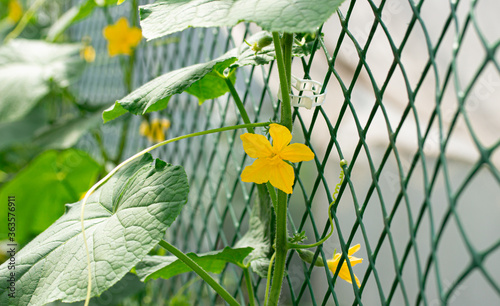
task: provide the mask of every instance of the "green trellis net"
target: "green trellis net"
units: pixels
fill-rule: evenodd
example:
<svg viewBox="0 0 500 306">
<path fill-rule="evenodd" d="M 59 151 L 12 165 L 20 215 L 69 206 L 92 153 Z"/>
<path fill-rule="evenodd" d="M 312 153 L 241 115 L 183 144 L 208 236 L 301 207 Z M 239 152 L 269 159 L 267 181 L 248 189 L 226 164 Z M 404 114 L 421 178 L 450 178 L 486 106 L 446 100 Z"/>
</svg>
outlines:
<svg viewBox="0 0 500 306">
<path fill-rule="evenodd" d="M 333 208 L 335 228 L 334 236 L 314 253 L 325 261 L 331 259 L 334 249 L 344 252 L 359 242 L 362 249 L 355 255 L 365 260 L 353 270 L 362 282 L 359 289 L 339 279 L 326 268 L 314 267 L 301 261 L 295 251 L 289 253 L 282 303 L 286 305 L 341 305 L 354 304 L 432 305 L 445 304 L 468 305 L 479 300 L 486 306 L 500 303 L 500 222 L 499 121 L 500 58 L 497 52 L 500 42 L 499 3 L 493 0 L 417 1 L 396 0 L 388 1 L 348 0 L 333 17 L 318 30 L 315 43 L 319 51 L 305 58 L 295 58 L 292 71 L 295 76 L 321 82 L 326 96 L 325 105 L 310 110 L 294 108 L 294 141 L 308 144 L 316 154 L 315 161 L 296 166 L 297 179 L 290 203 L 289 232 L 306 232 L 310 242 L 320 240 L 329 230 L 327 211 L 340 172 L 339 161 L 344 158 L 348 163 L 345 179 Z M 167 239 L 184 251 L 203 252 L 231 246 L 247 231 L 249 215 L 258 190 L 251 184 L 240 182 L 239 173 L 250 161 L 245 158 L 237 131 L 183 141 L 155 152 L 162 159 L 185 166 L 190 182 L 190 200 Z M 134 76 L 135 87 L 167 71 L 215 58 L 259 29 L 254 26 L 241 24 L 231 29 L 190 29 L 162 40 L 144 43 L 137 49 Z M 70 29 L 70 35 L 75 41 L 89 35 L 97 52 L 97 60 L 86 72 L 77 88 L 86 100 L 106 104 L 125 95 L 118 59 L 106 57 L 106 44 L 101 32 L 106 23 L 103 13 L 97 11 L 93 16 Z M 183 94 L 172 97 L 167 110 L 151 115 L 170 118 L 172 125 L 167 138 L 236 123 L 239 119 L 232 99 L 227 95 L 200 105 L 194 97 Z M 253 121 L 277 120 L 277 69 L 272 65 L 239 69 L 236 86 Z M 142 300 L 143 304 L 157 304 L 182 293 L 200 305 L 220 303 L 216 295 L 193 275 L 187 274 L 168 280 L 147 283 L 147 291 L 156 300 Z M 139 118 L 133 118 L 129 126 L 119 121 L 105 125 L 105 143 L 114 148 L 117 132 L 128 127 L 127 157 L 149 143 L 138 134 Z M 243 276 L 229 265 L 220 278 L 243 304 L 245 299 Z M 130 16 L 130 6 L 126 4 L 109 9 L 113 17 Z M 266 280 L 254 275 L 254 292 L 262 297 Z M 89 137 L 79 144 L 88 150 L 94 147 Z"/>
</svg>

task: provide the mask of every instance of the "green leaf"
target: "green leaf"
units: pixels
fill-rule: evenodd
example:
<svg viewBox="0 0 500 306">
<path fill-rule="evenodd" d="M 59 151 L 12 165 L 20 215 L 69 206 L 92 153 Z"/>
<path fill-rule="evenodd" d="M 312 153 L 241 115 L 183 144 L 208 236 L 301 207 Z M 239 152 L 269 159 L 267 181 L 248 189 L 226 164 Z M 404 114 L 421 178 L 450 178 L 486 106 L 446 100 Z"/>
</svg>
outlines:
<svg viewBox="0 0 500 306">
<path fill-rule="evenodd" d="M 51 86 L 67 87 L 83 69 L 84 63 L 79 54 L 81 45 L 75 44 L 55 44 L 34 40 L 17 39 L 11 41 L 6 45 L 0 47 L 0 98 L 0 122 L 8 122 L 17 120 L 25 115 L 45 96 L 51 91 Z"/>
<path fill-rule="evenodd" d="M 269 256 L 272 250 L 271 245 L 271 228 L 270 224 L 271 210 L 271 205 L 269 196 L 265 191 L 265 185 L 259 185 L 259 196 L 252 208 L 249 223 L 249 229 L 245 235 L 234 245 L 237 248 L 252 246 L 254 249 L 245 260 L 245 264 L 250 263 L 251 269 L 261 277 L 267 278 L 267 270 L 270 261 Z"/>
<path fill-rule="evenodd" d="M 80 200 L 80 196 L 94 184 L 101 167 L 88 154 L 82 151 L 72 149 L 63 152 L 47 151 L 37 157 L 13 179 L 0 188 L 0 197 L 5 199 L 10 195 L 14 195 L 16 199 L 16 239 L 22 246 L 47 228 L 63 214 L 65 209 L 64 204 Z M 0 220 L 7 220 L 7 209 L 0 209 Z M 0 240 L 7 238 L 6 228 L 1 228 Z"/>
<path fill-rule="evenodd" d="M 52 25 L 48 31 L 47 36 L 47 41 L 53 41 L 57 40 L 60 35 L 70 26 L 75 23 L 85 18 L 91 14 L 97 5 L 94 0 L 87 0 L 79 5 L 72 7 L 67 11 Z"/>
<path fill-rule="evenodd" d="M 148 40 L 157 38 L 193 27 L 210 27 L 233 26 L 241 22 L 254 22 L 264 30 L 293 33 L 302 32 L 313 32 L 327 20 L 338 8 L 344 0 L 278 0 L 270 1 L 248 0 L 164 0 L 139 7 L 143 34 Z"/>
<path fill-rule="evenodd" d="M 218 69 L 226 68 L 234 62 L 236 58 L 227 56 L 223 56 L 206 63 L 198 64 L 179 69 L 165 74 L 145 84 L 115 103 L 115 104 L 103 112 L 103 116 L 104 122 L 114 119 L 123 114 L 127 111 L 137 115 L 142 115 L 153 110 L 160 110 L 155 104 L 160 103 L 166 107 L 165 99 L 167 99 L 174 95 L 182 92 L 209 73 L 217 66 Z"/>
<path fill-rule="evenodd" d="M 229 90 L 224 78 L 224 71 L 228 66 L 226 61 L 215 65 L 212 71 L 207 74 L 201 79 L 195 82 L 189 87 L 187 88 L 186 92 L 195 96 L 199 99 L 199 103 L 202 104 L 206 100 L 214 99 L 225 94 Z M 234 85 L 237 76 L 234 72 L 229 78 Z"/>
<path fill-rule="evenodd" d="M 85 212 L 85 223 L 87 242 L 89 247 L 92 265 L 92 296 L 98 296 L 116 283 L 155 247 L 179 214 L 187 199 L 189 186 L 184 169 L 180 166 L 173 166 L 159 160 L 154 161 L 150 154 L 145 154 L 142 159 L 133 162 L 119 171 L 89 197 Z M 13 303 L 17 305 L 35 304 L 40 305 L 57 300 L 72 302 L 86 299 L 87 265 L 86 254 L 82 238 L 80 218 L 81 210 L 81 202 L 68 204 L 64 215 L 16 254 L 16 299 L 9 299 L 6 291 L 0 292 L 0 304 Z M 0 268 L 0 283 L 5 284 L 10 276 L 7 265 L 3 264 Z"/>
<path fill-rule="evenodd" d="M 155 279 L 160 278 L 167 279 L 182 273 L 184 273 L 192 271 L 190 267 L 185 264 L 174 256 L 147 256 L 135 267 L 138 277 L 144 282 L 150 279 Z M 242 267 L 244 258 L 254 249 L 250 247 L 233 249 L 229 247 L 227 247 L 222 250 L 200 254 L 190 253 L 185 254 L 208 272 L 215 273 L 221 273 L 227 263 L 232 263 Z"/>
<path fill-rule="evenodd" d="M 274 44 L 265 47 L 257 53 L 250 48 L 247 44 L 242 44 L 239 48 L 235 48 L 229 51 L 220 57 L 207 63 L 198 64 L 172 71 L 154 79 L 134 91 L 104 111 L 103 115 L 104 123 L 112 120 L 126 113 L 127 111 L 137 115 L 141 115 L 149 112 L 161 110 L 167 107 L 169 99 L 173 95 L 185 91 L 197 97 L 201 103 L 206 100 L 217 98 L 229 91 L 226 83 L 223 77 L 225 69 L 229 68 L 233 69 L 248 65 L 261 65 L 266 64 L 275 59 Z M 292 50 L 294 56 L 300 57 L 308 55 L 310 51 L 306 46 L 299 46 L 295 44 Z M 270 33 L 263 31 L 251 36 L 247 41 L 250 43 L 256 42 L 265 37 L 271 37 Z M 234 83 L 237 75 L 234 72 L 230 77 L 231 81 Z"/>
</svg>

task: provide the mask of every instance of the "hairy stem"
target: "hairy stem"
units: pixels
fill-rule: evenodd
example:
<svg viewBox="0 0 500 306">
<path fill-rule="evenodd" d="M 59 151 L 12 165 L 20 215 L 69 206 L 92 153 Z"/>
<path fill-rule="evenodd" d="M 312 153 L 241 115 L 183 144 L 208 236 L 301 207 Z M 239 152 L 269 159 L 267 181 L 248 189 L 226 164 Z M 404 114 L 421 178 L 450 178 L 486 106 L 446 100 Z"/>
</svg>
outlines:
<svg viewBox="0 0 500 306">
<path fill-rule="evenodd" d="M 271 289 L 269 300 L 269 305 L 273 306 L 278 305 L 279 297 L 280 297 L 283 280 L 285 272 L 286 257 L 288 249 L 287 217 L 287 194 L 280 190 L 278 192 L 278 202 L 276 214 L 276 234 L 275 263 Z"/>
<path fill-rule="evenodd" d="M 269 300 L 269 305 L 273 306 L 278 305 L 279 298 L 281 293 L 282 285 L 285 272 L 286 258 L 288 250 L 287 215 L 287 194 L 278 189 L 278 198 L 276 210 L 276 233 L 275 264 Z M 285 126 L 292 132 L 292 124 L 291 105 L 289 93 L 290 89 L 289 79 L 291 78 L 291 49 L 293 41 L 293 34 L 285 34 L 281 41 L 278 32 L 273 32 L 273 38 L 279 75 L 282 99 L 281 103 L 281 124 Z M 281 49 L 282 43 L 285 53 Z"/>
<path fill-rule="evenodd" d="M 249 303 L 250 306 L 254 306 L 255 304 L 255 299 L 254 294 L 253 285 L 250 272 L 250 268 L 248 267 L 244 267 L 243 270 L 246 284 L 248 293 Z"/>
<path fill-rule="evenodd" d="M 291 59 L 285 61 L 281 46 L 281 41 L 278 32 L 272 32 L 275 48 L 276 58 L 278 69 L 280 82 L 281 94 L 282 97 L 281 102 L 281 124 L 287 127 L 292 132 L 292 124 L 291 103 L 289 94 L 290 92 L 290 86 L 287 75 L 287 71 L 291 71 L 291 66 L 286 69 L 285 63 L 291 64 Z M 291 50 L 289 55 L 291 57 Z M 283 41 L 289 43 L 291 42 L 285 41 Z"/>
</svg>

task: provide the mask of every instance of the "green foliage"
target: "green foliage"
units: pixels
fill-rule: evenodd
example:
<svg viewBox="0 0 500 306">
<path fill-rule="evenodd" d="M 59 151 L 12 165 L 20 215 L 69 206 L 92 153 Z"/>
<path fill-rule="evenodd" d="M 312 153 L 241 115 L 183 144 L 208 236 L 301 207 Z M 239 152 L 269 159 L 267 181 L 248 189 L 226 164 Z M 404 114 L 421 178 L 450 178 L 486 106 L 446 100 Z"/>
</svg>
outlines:
<svg viewBox="0 0 500 306">
<path fill-rule="evenodd" d="M 27 167 L 17 174 L 15 178 L 0 188 L 0 197 L 5 199 L 10 195 L 14 195 L 16 199 L 16 239 L 22 246 L 48 227 L 64 213 L 64 204 L 78 201 L 81 195 L 93 185 L 101 168 L 87 153 L 73 149 L 60 152 L 54 151 L 46 151 L 33 160 Z M 0 220 L 7 220 L 7 209 L 0 209 Z M 7 238 L 6 228 L 1 228 L 0 240 Z"/>
<path fill-rule="evenodd" d="M 87 131 L 100 125 L 101 121 L 100 110 L 92 114 L 82 115 L 75 118 L 71 116 L 58 121 L 51 125 L 43 127 L 36 132 L 33 140 L 33 144 L 44 149 L 62 149 L 69 148 L 75 145 L 77 142 Z"/>
<path fill-rule="evenodd" d="M 213 99 L 223 95 L 229 90 L 227 85 L 225 81 L 224 71 L 228 67 L 227 62 L 222 62 L 215 65 L 212 71 L 207 74 L 201 79 L 197 81 L 187 88 L 186 92 L 195 96 L 199 99 L 199 103 L 202 104 L 206 100 Z M 231 73 L 229 77 L 232 83 L 234 84 L 236 79 L 236 73 Z"/>
<path fill-rule="evenodd" d="M 117 282 L 141 260 L 163 237 L 167 228 L 173 223 L 186 202 L 189 187 L 184 169 L 180 166 L 173 166 L 160 160 L 154 162 L 150 154 L 146 154 L 140 161 L 135 161 L 119 171 L 89 197 L 85 212 L 85 223 L 87 241 L 90 251 L 93 279 L 92 296 L 100 295 Z M 0 294 L 0 304 L 13 303 L 18 305 L 35 304 L 43 304 L 60 299 L 65 302 L 72 302 L 85 299 L 86 294 L 87 272 L 86 254 L 82 239 L 80 218 L 81 214 L 81 202 L 68 204 L 65 214 L 50 227 L 27 245 L 16 255 L 16 299 L 8 299 L 6 290 Z M 6 283 L 10 273 L 5 264 L 0 267 L 0 283 Z"/>
<path fill-rule="evenodd" d="M 27 114 L 41 99 L 52 91 L 53 87 L 67 87 L 82 71 L 84 63 L 79 54 L 81 45 L 75 44 L 53 44 L 41 41 L 18 39 L 11 41 L 6 45 L 0 47 L 0 101 L 0 122 L 10 122 L 21 118 Z"/>
<path fill-rule="evenodd" d="M 161 103 L 166 107 L 165 99 L 169 99 L 172 95 L 180 93 L 187 89 L 194 83 L 213 71 L 216 65 L 219 64 L 218 69 L 222 69 L 222 67 L 228 67 L 237 59 L 227 56 L 223 56 L 219 58 L 206 63 L 193 65 L 170 72 L 150 81 L 117 102 L 111 107 L 104 111 L 103 116 L 104 122 L 114 119 L 123 114 L 127 111 L 137 115 L 145 114 L 153 110 L 159 110 L 154 104 Z"/>
<path fill-rule="evenodd" d="M 297 0 L 293 1 L 281 0 L 270 1 L 246 0 L 165 0 L 151 4 L 140 6 L 141 26 L 143 30 L 143 34 L 148 40 L 157 38 L 193 27 L 210 27 L 233 26 L 241 22 L 254 22 L 265 30 L 290 33 L 299 32 L 313 32 L 335 12 L 344 0 Z"/>
<path fill-rule="evenodd" d="M 123 278 L 99 296 L 94 297 L 90 299 L 89 305 L 96 306 L 123 305 L 121 302 L 126 298 L 138 293 L 145 289 L 145 284 L 141 282 L 135 274 L 131 273 L 127 273 Z M 85 302 L 81 301 L 82 302 L 65 303 L 60 301 L 55 301 L 47 305 L 51 306 L 83 306 Z"/>
<path fill-rule="evenodd" d="M 181 93 L 185 91 L 197 97 L 201 103 L 206 100 L 217 98 L 229 91 L 224 79 L 224 72 L 227 68 L 232 69 L 248 65 L 261 65 L 266 64 L 275 59 L 274 45 L 269 45 L 263 48 L 257 53 L 250 48 L 247 44 L 242 44 L 239 48 L 235 48 L 216 59 L 202 64 L 197 64 L 169 72 L 148 82 L 125 97 L 115 102 L 113 106 L 104 111 L 103 115 L 104 123 L 112 120 L 128 112 L 138 115 L 142 115 L 153 111 L 157 111 L 166 108 L 169 100 L 172 95 Z M 299 57 L 305 56 L 309 54 L 308 48 L 303 46 L 294 45 L 293 51 L 293 55 Z M 253 42 L 270 37 L 269 32 L 258 32 L 246 41 Z M 235 78 L 234 71 L 229 77 L 234 84 Z"/>
<path fill-rule="evenodd" d="M 136 267 L 136 272 L 140 279 L 145 282 L 150 279 L 155 279 L 160 278 L 167 279 L 182 273 L 184 273 L 192 271 L 190 267 L 176 257 L 174 256 L 146 256 Z M 241 267 L 244 265 L 243 261 L 253 249 L 251 247 L 231 249 L 229 246 L 221 250 L 201 254 L 189 253 L 185 254 L 208 272 L 217 273 L 221 273 L 227 263 L 232 263 Z"/>
</svg>

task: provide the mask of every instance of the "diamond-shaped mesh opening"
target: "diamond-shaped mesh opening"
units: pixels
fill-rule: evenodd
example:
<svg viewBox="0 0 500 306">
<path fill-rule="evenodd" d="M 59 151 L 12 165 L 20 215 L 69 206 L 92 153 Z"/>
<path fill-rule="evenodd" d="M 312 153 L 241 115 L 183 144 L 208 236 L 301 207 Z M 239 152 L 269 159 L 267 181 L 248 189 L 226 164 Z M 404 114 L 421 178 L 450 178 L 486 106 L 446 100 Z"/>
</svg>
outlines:
<svg viewBox="0 0 500 306">
<path fill-rule="evenodd" d="M 337 205 L 333 206 L 335 234 L 315 251 L 325 261 L 331 259 L 335 248 L 339 253 L 360 242 L 362 248 L 356 255 L 365 259 L 352 270 L 362 282 L 358 290 L 325 268 L 313 267 L 301 261 L 296 252 L 289 252 L 283 293 L 280 301 L 285 305 L 346 305 L 350 304 L 437 305 L 443 303 L 467 306 L 480 299 L 484 304 L 498 304 L 500 293 L 498 263 L 500 248 L 498 233 L 500 178 L 500 147 L 497 98 L 500 86 L 498 5 L 494 0 L 470 1 L 348 1 L 321 28 L 324 38 L 318 39 L 319 49 L 315 54 L 293 61 L 293 75 L 323 82 L 327 92 L 325 104 L 312 110 L 294 109 L 294 142 L 307 143 L 317 155 L 314 161 L 295 165 L 297 180 L 290 200 L 289 233 L 306 231 L 309 243 L 319 240 L 330 230 L 327 211 L 340 172 L 339 161 L 346 158 L 348 167 Z M 155 155 L 171 163 L 184 165 L 189 178 L 190 192 L 188 204 L 167 233 L 166 239 L 185 252 L 206 252 L 234 245 L 247 231 L 251 207 L 257 198 L 255 186 L 240 181 L 239 176 L 243 168 L 253 162 L 243 153 L 238 131 L 184 140 L 154 151 Z M 230 29 L 192 29 L 141 45 L 138 49 L 134 75 L 134 88 L 165 72 L 212 59 L 241 44 L 244 38 L 259 30 L 255 25 L 242 24 Z M 126 94 L 119 58 L 107 58 L 107 46 L 101 32 L 107 21 L 101 9 L 69 30 L 71 38 L 76 41 L 90 35 L 98 60 L 86 69 L 77 88 L 84 100 L 90 103 L 108 105 Z M 166 109 L 150 116 L 169 118 L 172 123 L 167 138 L 242 122 L 232 98 L 227 95 L 201 104 L 193 96 L 182 94 L 172 97 Z M 276 64 L 238 69 L 236 86 L 252 121 L 279 120 L 277 93 L 279 79 Z M 219 304 L 223 301 L 191 273 L 163 281 L 149 282 L 147 286 L 161 300 L 170 298 L 186 286 L 194 305 Z M 141 119 L 134 117 L 128 125 L 122 121 L 110 122 L 103 127 L 103 142 L 110 156 L 115 156 L 120 130 L 128 129 L 125 157 L 151 144 L 137 132 Z M 219 279 L 242 304 L 248 299 L 241 270 L 229 264 Z M 253 273 L 253 285 L 259 300 L 263 299 L 266 280 Z M 113 19 L 130 15 L 130 5 L 126 4 L 108 9 Z M 102 161 L 94 142 L 86 138 L 78 145 Z"/>
</svg>

